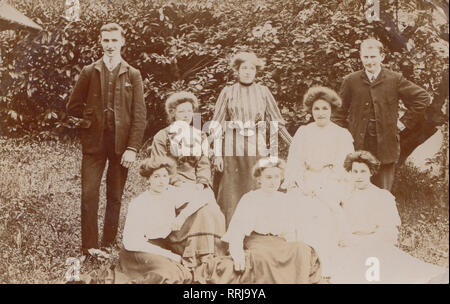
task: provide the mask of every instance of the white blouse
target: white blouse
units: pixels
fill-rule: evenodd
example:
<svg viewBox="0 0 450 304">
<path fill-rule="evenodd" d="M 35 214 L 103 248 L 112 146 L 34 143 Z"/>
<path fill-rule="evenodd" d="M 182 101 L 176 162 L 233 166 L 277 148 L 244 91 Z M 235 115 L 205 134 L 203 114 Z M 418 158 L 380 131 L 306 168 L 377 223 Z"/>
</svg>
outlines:
<svg viewBox="0 0 450 304">
<path fill-rule="evenodd" d="M 294 241 L 294 215 L 292 202 L 285 193 L 277 191 L 271 194 L 259 189 L 244 194 L 238 204 L 230 223 L 229 227 L 222 240 L 226 242 L 242 241 L 245 236 L 249 236 L 253 232 L 266 235 L 270 234 L 283 237 L 288 241 Z"/>
<path fill-rule="evenodd" d="M 293 141 L 290 147 L 287 161 L 286 172 L 286 177 L 287 181 L 295 181 L 299 186 L 310 179 L 316 178 L 316 175 L 327 171 L 338 177 L 346 174 L 343 165 L 345 158 L 349 153 L 354 152 L 353 139 L 348 130 L 337 125 L 331 122 L 325 127 L 320 127 L 314 122 L 299 128 L 294 136 Z M 313 183 L 318 183 L 314 180 Z"/>
<path fill-rule="evenodd" d="M 173 186 L 169 186 L 168 190 L 161 194 L 156 194 L 146 191 L 135 198 L 130 202 L 123 233 L 123 242 L 125 249 L 132 251 L 145 251 L 149 239 L 166 238 L 171 232 L 171 225 L 175 219 L 176 215 L 175 210 L 187 202 L 181 198 L 179 192 Z"/>
<path fill-rule="evenodd" d="M 343 206 L 345 221 L 347 225 L 346 233 L 354 234 L 359 233 L 375 236 L 377 240 L 389 241 L 394 246 L 397 240 L 398 227 L 402 224 L 397 208 L 394 196 L 388 191 L 377 187 L 371 184 L 367 189 L 362 190 L 354 189 L 350 194 L 348 198 L 344 201 Z"/>
</svg>

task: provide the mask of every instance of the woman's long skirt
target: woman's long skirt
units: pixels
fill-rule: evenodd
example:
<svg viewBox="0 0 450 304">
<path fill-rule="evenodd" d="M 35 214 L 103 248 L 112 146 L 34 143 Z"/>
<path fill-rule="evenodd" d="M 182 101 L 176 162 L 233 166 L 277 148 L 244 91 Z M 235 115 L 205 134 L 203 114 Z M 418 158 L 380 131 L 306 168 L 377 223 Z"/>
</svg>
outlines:
<svg viewBox="0 0 450 304">
<path fill-rule="evenodd" d="M 226 225 L 227 229 L 238 203 L 243 195 L 248 192 L 257 188 L 256 182 L 252 175 L 252 170 L 254 166 L 261 157 L 261 151 L 265 148 L 263 139 L 255 136 L 241 136 L 238 131 L 234 130 L 233 135 L 233 141 L 225 139 L 222 147 L 224 155 L 223 158 L 223 173 L 215 176 L 220 178 L 217 191 L 217 201 L 225 217 Z M 232 141 L 232 148 L 229 147 Z"/>
<path fill-rule="evenodd" d="M 192 275 L 190 269 L 170 259 L 157 254 L 155 254 L 144 252 L 135 252 L 122 249 L 119 256 L 120 264 L 115 271 L 115 279 L 114 283 L 119 284 L 129 283 L 148 284 L 187 284 L 192 282 Z"/>
<path fill-rule="evenodd" d="M 416 284 L 433 283 L 432 279 L 441 276 L 440 280 L 434 283 L 444 283 L 448 284 L 448 268 L 442 267 L 424 262 L 412 256 L 389 243 L 378 242 L 374 243 L 371 242 L 367 244 L 361 243 L 360 246 L 344 247 L 335 252 L 337 265 L 335 272 L 331 277 L 331 282 L 338 284 Z M 441 278 L 446 273 L 447 275 L 446 280 Z"/>
<path fill-rule="evenodd" d="M 206 255 L 222 255 L 226 254 L 226 247 L 220 239 L 225 234 L 225 218 L 216 201 L 213 192 L 209 187 L 202 190 L 197 190 L 194 183 L 187 182 L 178 186 L 181 198 L 190 201 L 195 200 L 206 204 L 189 217 L 179 231 L 172 232 L 168 237 L 168 239 L 172 245 L 182 246 L 183 250 L 179 253 L 183 258 L 183 263 L 190 267 L 197 266 Z M 183 209 L 181 208 L 177 210 L 177 215 Z"/>
<path fill-rule="evenodd" d="M 321 267 L 319 259 L 313 248 L 302 242 L 287 242 L 282 237 L 252 233 L 250 237 L 245 238 L 244 243 L 246 266 L 244 272 L 235 272 L 233 259 L 229 256 L 216 257 L 195 268 L 193 278 L 194 283 L 223 284 L 237 283 L 252 284 L 258 284 L 321 283 Z"/>
<path fill-rule="evenodd" d="M 129 251 L 122 249 L 119 256 L 119 263 L 114 272 L 114 283 L 146 283 L 157 284 L 161 283 L 174 284 L 178 283 L 183 284 L 190 283 L 192 279 L 191 269 L 214 257 L 226 254 L 226 245 L 220 239 L 225 231 L 224 217 L 215 201 L 207 204 L 188 217 L 179 231 L 174 231 L 163 239 L 153 239 L 148 241 L 151 243 L 180 255 L 183 258 L 180 264 L 166 257 L 153 253 Z M 211 189 L 209 194 L 205 192 L 197 197 L 201 199 L 211 197 L 214 199 Z"/>
</svg>

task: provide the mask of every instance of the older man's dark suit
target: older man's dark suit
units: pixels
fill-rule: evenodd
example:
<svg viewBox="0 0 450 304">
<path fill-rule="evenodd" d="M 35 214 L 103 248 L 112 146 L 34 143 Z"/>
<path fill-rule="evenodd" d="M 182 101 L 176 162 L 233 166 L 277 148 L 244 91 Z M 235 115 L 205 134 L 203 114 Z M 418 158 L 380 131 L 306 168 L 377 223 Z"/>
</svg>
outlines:
<svg viewBox="0 0 450 304">
<path fill-rule="evenodd" d="M 102 177 L 107 159 L 108 165 L 106 186 L 107 190 L 107 200 L 102 245 L 107 246 L 114 242 L 117 233 L 122 195 L 127 176 L 128 169 L 120 165 L 122 154 L 128 149 L 137 151 L 140 147 L 146 123 L 146 107 L 144 102 L 142 78 L 139 71 L 123 60 L 121 61 L 114 90 L 114 130 L 108 130 L 105 126 L 105 105 L 103 97 L 105 93 L 104 84 L 103 61 L 101 59 L 83 68 L 67 105 L 67 114 L 83 119 L 84 123 L 81 130 L 81 140 L 83 157 L 82 162 L 82 188 L 81 211 L 82 241 L 82 250 L 85 254 L 89 248 L 98 248 L 98 215 L 99 191 Z"/>
<path fill-rule="evenodd" d="M 342 107 L 335 117 L 335 121 L 342 126 L 347 127 L 354 138 L 354 145 L 356 150 L 368 150 L 375 154 L 382 164 L 379 174 L 374 177 L 374 182 L 380 187 L 390 190 L 393 182 L 394 167 L 400 155 L 399 131 L 397 125 L 399 109 L 399 99 L 402 100 L 407 109 L 401 120 L 407 129 L 412 129 L 418 120 L 424 119 L 424 112 L 430 101 L 430 97 L 425 90 L 404 78 L 402 74 L 383 68 L 375 81 L 370 82 L 364 70 L 358 71 L 348 75 L 344 79 L 340 92 L 343 103 Z M 375 118 L 376 137 L 368 137 L 367 131 L 371 116 Z"/>
</svg>

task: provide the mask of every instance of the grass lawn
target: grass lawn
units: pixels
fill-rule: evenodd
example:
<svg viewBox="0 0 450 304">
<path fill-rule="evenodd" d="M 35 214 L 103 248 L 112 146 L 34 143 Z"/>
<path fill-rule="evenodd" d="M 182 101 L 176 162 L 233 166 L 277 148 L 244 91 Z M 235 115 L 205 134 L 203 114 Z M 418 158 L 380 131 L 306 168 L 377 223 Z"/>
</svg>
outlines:
<svg viewBox="0 0 450 304">
<path fill-rule="evenodd" d="M 80 208 L 81 182 L 80 178 L 81 156 L 79 143 L 39 142 L 26 143 L 10 139 L 0 139 L 0 283 L 65 283 L 65 275 L 70 266 L 65 264 L 69 257 L 80 258 Z M 400 232 L 399 245 L 403 250 L 424 261 L 443 266 L 449 266 L 449 230 L 448 203 L 441 205 L 438 201 L 449 194 L 430 192 L 427 176 L 407 167 L 398 171 L 398 179 L 402 184 L 397 183 L 394 194 L 398 193 L 397 204 L 403 223 Z M 127 208 L 130 199 L 143 191 L 143 183 L 137 171 L 138 164 L 130 169 L 123 199 L 119 231 L 118 243 L 121 243 L 121 236 Z M 108 248 L 105 256 L 83 263 L 81 269 L 82 274 L 95 269 L 103 269 L 117 260 L 117 248 Z M 105 181 L 102 182 L 99 214 L 101 231 L 105 205 Z M 433 192 L 442 191 L 443 187 L 435 187 Z"/>
</svg>

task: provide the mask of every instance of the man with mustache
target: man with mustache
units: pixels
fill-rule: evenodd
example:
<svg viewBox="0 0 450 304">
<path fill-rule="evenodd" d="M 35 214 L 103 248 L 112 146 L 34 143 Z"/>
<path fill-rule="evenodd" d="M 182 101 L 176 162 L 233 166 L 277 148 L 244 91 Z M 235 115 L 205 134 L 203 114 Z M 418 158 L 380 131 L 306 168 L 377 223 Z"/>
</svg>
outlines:
<svg viewBox="0 0 450 304">
<path fill-rule="evenodd" d="M 108 164 L 106 179 L 106 209 L 102 241 L 101 246 L 106 247 L 114 245 L 117 234 L 122 196 L 129 168 L 136 158 L 136 154 L 141 144 L 146 123 L 146 107 L 144 101 L 142 78 L 140 72 L 121 58 L 121 49 L 125 42 L 122 27 L 114 23 L 103 25 L 100 31 L 100 42 L 104 53 L 103 57 L 82 69 L 67 106 L 67 114 L 81 119 L 82 166 L 81 171 L 82 192 L 81 203 L 81 223 L 82 253 L 87 255 L 90 248 L 98 248 L 98 219 L 99 191 L 102 177 L 107 160 Z"/>
<path fill-rule="evenodd" d="M 378 172 L 372 179 L 373 183 L 379 187 L 390 191 L 394 182 L 395 166 L 400 154 L 399 132 L 405 128 L 413 129 L 418 120 L 424 119 L 424 113 L 430 102 L 430 96 L 425 90 L 403 77 L 401 73 L 394 72 L 381 66 L 385 56 L 382 43 L 374 38 L 363 40 L 360 47 L 360 56 L 364 69 L 347 75 L 343 81 L 340 92 L 343 104 L 334 120 L 342 126 L 347 127 L 354 139 L 355 150 L 367 150 L 377 157 L 381 162 L 381 166 Z M 398 120 L 399 105 L 400 98 L 408 111 Z"/>
</svg>

